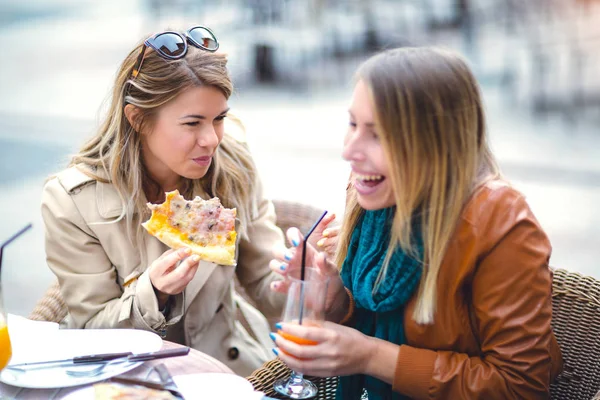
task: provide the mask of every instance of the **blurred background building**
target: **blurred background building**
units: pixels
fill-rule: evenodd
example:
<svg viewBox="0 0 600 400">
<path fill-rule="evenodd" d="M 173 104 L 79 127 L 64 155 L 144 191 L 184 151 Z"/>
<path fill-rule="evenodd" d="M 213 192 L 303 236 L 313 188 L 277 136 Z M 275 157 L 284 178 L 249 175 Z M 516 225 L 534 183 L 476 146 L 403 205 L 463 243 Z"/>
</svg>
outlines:
<svg viewBox="0 0 600 400">
<path fill-rule="evenodd" d="M 129 50 L 150 34 L 170 28 L 182 31 L 198 23 L 212 28 L 220 40 L 221 50 L 229 54 L 229 66 L 237 89 L 229 104 L 247 126 L 247 139 L 254 153 L 269 196 L 311 203 L 343 214 L 344 192 L 349 169 L 340 155 L 346 127 L 352 75 L 357 65 L 377 50 L 400 46 L 434 44 L 458 50 L 469 60 L 483 87 L 492 145 L 506 176 L 523 192 L 554 245 L 551 265 L 600 277 L 600 70 L 600 0 L 109 0 L 2 0 L 0 7 L 0 45 L 3 50 L 0 65 L 0 201 L 1 210 L 0 241 L 31 221 L 35 228 L 4 251 L 2 275 L 7 311 L 26 316 L 54 277 L 45 264 L 40 196 L 45 177 L 67 166 L 68 156 L 94 131 L 117 69 Z"/>
</svg>

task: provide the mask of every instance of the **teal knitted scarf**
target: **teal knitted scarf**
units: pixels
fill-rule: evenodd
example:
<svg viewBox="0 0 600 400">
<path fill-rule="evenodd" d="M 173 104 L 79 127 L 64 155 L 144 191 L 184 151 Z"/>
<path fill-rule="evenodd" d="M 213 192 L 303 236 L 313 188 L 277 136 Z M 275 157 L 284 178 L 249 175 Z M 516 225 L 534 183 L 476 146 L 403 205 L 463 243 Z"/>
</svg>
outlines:
<svg viewBox="0 0 600 400">
<path fill-rule="evenodd" d="M 353 232 L 346 257 L 342 266 L 341 275 L 344 284 L 352 293 L 356 304 L 352 327 L 369 336 L 376 337 L 399 345 L 405 343 L 405 335 L 403 323 L 405 304 L 411 297 L 418 286 L 422 271 L 421 263 L 397 248 L 391 258 L 384 278 L 374 293 L 373 290 L 387 253 L 391 235 L 391 227 L 396 207 L 386 209 L 364 212 Z M 369 400 L 400 399 L 406 398 L 392 391 L 391 385 L 372 377 L 363 374 L 340 377 L 336 395 L 337 399 L 349 400 L 360 399 L 363 389 L 367 391 Z M 418 258 L 422 259 L 423 247 L 417 225 L 413 224 L 413 245 L 416 246 Z"/>
</svg>

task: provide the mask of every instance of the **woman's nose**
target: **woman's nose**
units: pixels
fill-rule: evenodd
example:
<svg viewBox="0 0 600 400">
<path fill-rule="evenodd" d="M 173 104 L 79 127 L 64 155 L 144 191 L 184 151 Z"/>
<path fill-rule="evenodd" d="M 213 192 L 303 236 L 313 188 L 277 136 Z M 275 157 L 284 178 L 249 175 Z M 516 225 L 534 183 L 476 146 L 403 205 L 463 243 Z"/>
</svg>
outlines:
<svg viewBox="0 0 600 400">
<path fill-rule="evenodd" d="M 358 131 L 349 131 L 346 136 L 344 141 L 344 145 L 342 153 L 342 158 L 347 161 L 360 161 L 364 159 L 364 148 L 360 144 L 360 136 Z"/>
<path fill-rule="evenodd" d="M 219 138 L 214 126 L 208 124 L 204 129 L 202 129 L 197 140 L 198 145 L 201 147 L 216 147 L 219 143 Z"/>
</svg>

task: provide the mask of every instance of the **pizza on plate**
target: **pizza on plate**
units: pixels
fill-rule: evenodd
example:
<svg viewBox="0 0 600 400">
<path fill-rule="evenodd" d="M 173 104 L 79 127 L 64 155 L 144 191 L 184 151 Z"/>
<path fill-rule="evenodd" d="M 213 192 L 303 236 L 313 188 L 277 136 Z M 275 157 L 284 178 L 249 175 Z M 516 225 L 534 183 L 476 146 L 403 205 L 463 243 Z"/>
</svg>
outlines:
<svg viewBox="0 0 600 400">
<path fill-rule="evenodd" d="M 205 200 L 199 197 L 189 201 L 184 199 L 177 190 L 166 193 L 166 200 L 161 204 L 147 203 L 152 212 L 150 219 L 141 225 L 151 234 L 173 249 L 188 247 L 203 260 L 223 265 L 235 265 L 236 234 L 235 227 L 236 210 L 223 207 L 219 199 L 215 197 L 209 200 Z"/>
</svg>

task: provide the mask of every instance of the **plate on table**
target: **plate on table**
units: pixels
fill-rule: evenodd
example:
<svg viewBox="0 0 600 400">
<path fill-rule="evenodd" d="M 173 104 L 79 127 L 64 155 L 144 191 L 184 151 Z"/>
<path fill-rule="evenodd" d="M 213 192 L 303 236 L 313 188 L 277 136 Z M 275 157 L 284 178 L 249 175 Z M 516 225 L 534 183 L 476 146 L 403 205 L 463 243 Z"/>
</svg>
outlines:
<svg viewBox="0 0 600 400">
<path fill-rule="evenodd" d="M 196 374 L 174 376 L 173 379 L 179 390 L 186 400 L 216 399 L 229 400 L 260 400 L 263 396 L 263 392 L 255 392 L 251 383 L 245 379 L 237 375 L 222 373 L 198 373 Z M 89 386 L 70 393 L 62 399 L 64 400 L 93 400 L 95 395 L 93 386 Z"/>
<path fill-rule="evenodd" d="M 23 340 L 24 336 L 15 335 L 11 332 L 13 356 L 9 364 L 0 374 L 0 382 L 14 386 L 33 389 L 70 387 L 97 382 L 121 374 L 139 366 L 144 362 L 126 362 L 109 365 L 99 374 L 95 376 L 75 376 L 67 375 L 66 370 L 85 369 L 91 369 L 92 365 L 88 364 L 76 366 L 72 364 L 40 369 L 34 369 L 21 372 L 9 368 L 11 364 L 64 359 L 83 355 L 122 352 L 142 353 L 156 351 L 162 349 L 162 339 L 154 333 L 147 331 L 131 329 L 58 329 L 36 336 L 34 332 L 28 332 L 28 340 Z"/>
</svg>

